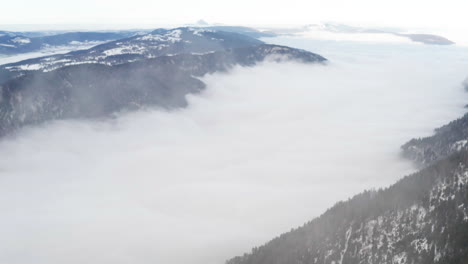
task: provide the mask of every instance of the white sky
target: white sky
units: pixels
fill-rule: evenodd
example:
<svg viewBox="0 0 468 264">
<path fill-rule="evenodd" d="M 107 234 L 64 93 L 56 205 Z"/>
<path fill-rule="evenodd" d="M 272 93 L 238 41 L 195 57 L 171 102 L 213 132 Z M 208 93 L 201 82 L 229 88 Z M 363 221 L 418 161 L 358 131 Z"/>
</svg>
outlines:
<svg viewBox="0 0 468 264">
<path fill-rule="evenodd" d="M 1 4 L 0 28 L 9 30 L 13 25 L 22 24 L 36 25 L 41 24 L 79 25 L 83 27 L 100 24 L 118 24 L 127 26 L 150 26 L 155 25 L 188 23 L 203 19 L 209 22 L 232 24 L 249 24 L 264 25 L 269 24 L 284 25 L 305 24 L 323 20 L 368 25 L 443 28 L 453 28 L 468 26 L 468 17 L 465 12 L 468 8 L 468 1 L 458 0 L 387 0 L 383 1 L 373 0 L 321 0 L 290 0 L 286 1 L 246 0 L 229 1 L 211 0 L 199 0 L 195 1 L 179 0 L 162 1 L 146 0 L 83 0 L 77 1 L 55 0 L 33 0 L 13 1 L 3 0 Z"/>
</svg>

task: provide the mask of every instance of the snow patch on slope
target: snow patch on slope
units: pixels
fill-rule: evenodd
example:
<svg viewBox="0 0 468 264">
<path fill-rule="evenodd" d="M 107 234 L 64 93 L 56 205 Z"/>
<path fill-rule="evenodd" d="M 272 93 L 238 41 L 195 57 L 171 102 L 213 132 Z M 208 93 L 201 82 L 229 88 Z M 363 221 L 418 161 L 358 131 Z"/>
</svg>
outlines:
<svg viewBox="0 0 468 264">
<path fill-rule="evenodd" d="M 28 38 L 18 37 L 14 38 L 10 41 L 20 44 L 27 44 L 31 42 L 32 41 Z"/>
</svg>

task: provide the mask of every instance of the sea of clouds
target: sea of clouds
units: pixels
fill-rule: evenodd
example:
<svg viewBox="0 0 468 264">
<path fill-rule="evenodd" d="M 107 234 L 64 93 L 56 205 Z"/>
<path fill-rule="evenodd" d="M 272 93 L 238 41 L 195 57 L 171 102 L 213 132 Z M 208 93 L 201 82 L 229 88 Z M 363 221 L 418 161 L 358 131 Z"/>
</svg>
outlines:
<svg viewBox="0 0 468 264">
<path fill-rule="evenodd" d="M 414 170 L 411 163 L 400 158 L 399 146 L 411 138 L 430 135 L 433 129 L 462 115 L 467 98 L 461 83 L 468 74 L 468 52 L 459 47 L 434 47 L 410 44 L 386 44 L 322 41 L 299 38 L 268 39 L 268 41 L 314 51 L 330 59 L 328 65 L 305 65 L 298 63 L 266 63 L 250 68 L 235 67 L 231 72 L 203 76 L 208 88 L 200 94 L 188 96 L 188 108 L 172 110 L 148 109 L 130 113 L 123 113 L 110 120 L 70 120 L 53 122 L 24 130 L 16 136 L 3 139 L 0 144 L 0 263 L 17 264 L 148 263 L 191 264 L 219 264 L 319 215 L 336 202 L 350 197 L 366 189 L 387 186 Z"/>
</svg>

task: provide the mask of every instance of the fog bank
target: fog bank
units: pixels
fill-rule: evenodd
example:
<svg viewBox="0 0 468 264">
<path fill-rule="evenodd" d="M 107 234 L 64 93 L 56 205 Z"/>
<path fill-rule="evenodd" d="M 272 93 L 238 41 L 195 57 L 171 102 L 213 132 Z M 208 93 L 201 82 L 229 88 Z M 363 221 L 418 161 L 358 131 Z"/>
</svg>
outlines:
<svg viewBox="0 0 468 264">
<path fill-rule="evenodd" d="M 310 49 L 330 59 L 330 64 L 326 66 L 289 63 L 265 63 L 253 68 L 236 68 L 226 74 L 215 74 L 203 77 L 208 89 L 201 94 L 189 96 L 188 108 L 168 112 L 156 109 L 121 114 L 115 119 L 104 121 L 57 121 L 39 127 L 26 129 L 15 137 L 1 141 L 0 146 L 0 263 L 16 264 L 140 263 L 199 264 L 224 263 L 225 259 L 241 253 L 317 216 L 336 202 L 369 188 L 387 186 L 414 169 L 410 163 L 399 158 L 399 146 L 412 137 L 429 135 L 432 129 L 462 115 L 466 97 L 461 84 L 468 72 L 467 54 L 453 48 L 437 48 L 414 45 L 364 45 L 278 38 L 274 42 Z"/>
</svg>

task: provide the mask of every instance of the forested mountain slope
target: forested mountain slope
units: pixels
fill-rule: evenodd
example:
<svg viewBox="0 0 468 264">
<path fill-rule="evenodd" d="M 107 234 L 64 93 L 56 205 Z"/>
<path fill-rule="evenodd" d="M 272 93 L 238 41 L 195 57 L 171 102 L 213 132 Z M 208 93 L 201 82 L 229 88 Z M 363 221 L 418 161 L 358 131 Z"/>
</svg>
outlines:
<svg viewBox="0 0 468 264">
<path fill-rule="evenodd" d="M 108 65 L 95 63 L 66 66 L 48 72 L 36 71 L 26 73 L 19 77 L 11 79 L 0 86 L 1 95 L 0 106 L 0 136 L 26 125 L 38 124 L 48 120 L 72 118 L 86 118 L 101 117 L 118 111 L 136 109 L 146 106 L 169 108 L 186 106 L 185 96 L 190 93 L 197 93 L 206 86 L 197 78 L 206 74 L 230 69 L 233 65 L 252 66 L 266 59 L 278 61 L 285 60 L 296 60 L 303 63 L 320 63 L 326 61 L 323 57 L 310 52 L 282 46 L 261 44 L 242 48 L 231 49 L 201 54 L 191 54 L 183 53 L 178 55 L 166 56 L 115 65 Z"/>
<path fill-rule="evenodd" d="M 436 129 L 434 135 L 426 138 L 413 139 L 402 146 L 404 156 L 423 166 L 444 158 L 458 151 L 468 149 L 468 114 L 465 114 L 464 116 L 441 127 Z"/>
<path fill-rule="evenodd" d="M 280 236 L 262 246 L 253 249 L 251 253 L 231 259 L 227 264 L 307 264 L 314 263 L 337 264 L 368 264 L 373 263 L 386 264 L 420 264 L 443 263 L 457 264 L 468 263 L 468 153 L 464 151 L 455 154 L 448 158 L 437 162 L 415 174 L 406 177 L 390 187 L 383 190 L 364 192 L 344 202 L 340 202 L 319 217 L 304 225 Z"/>
</svg>

